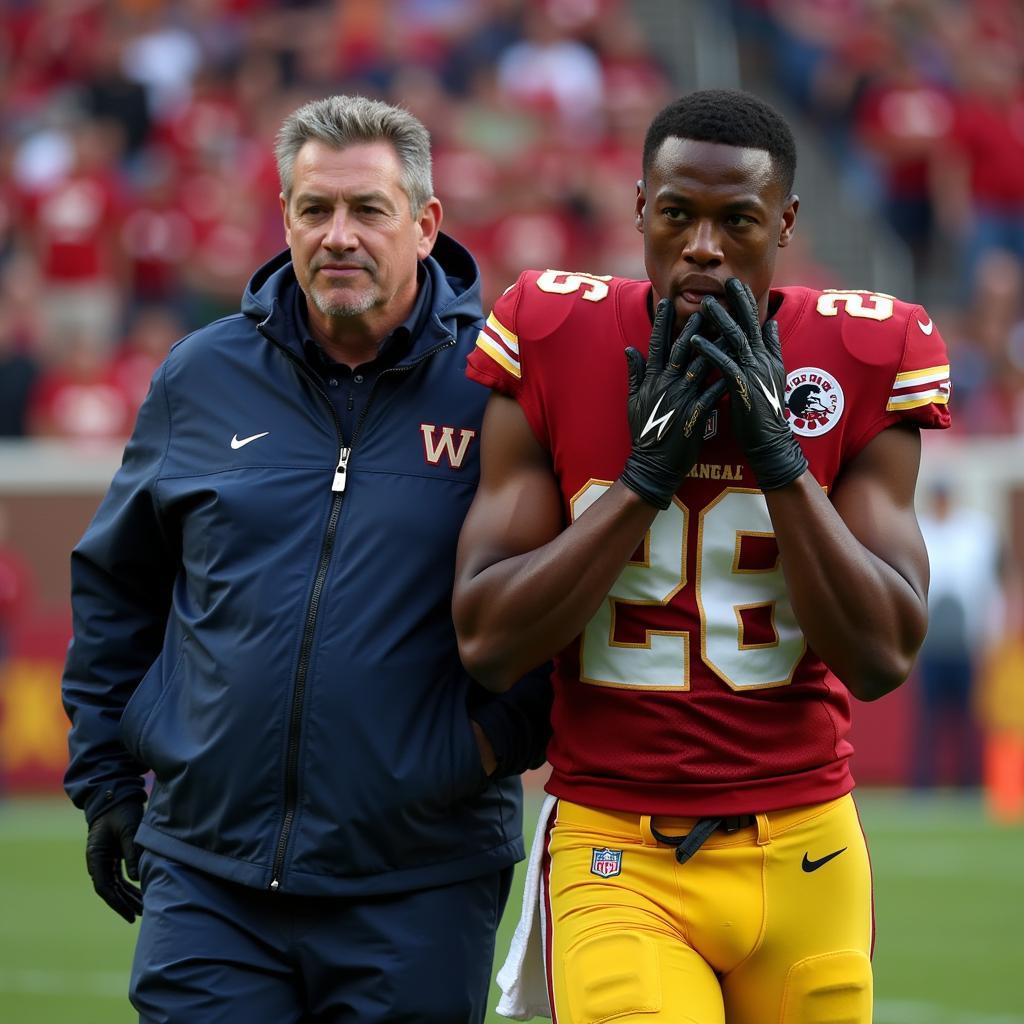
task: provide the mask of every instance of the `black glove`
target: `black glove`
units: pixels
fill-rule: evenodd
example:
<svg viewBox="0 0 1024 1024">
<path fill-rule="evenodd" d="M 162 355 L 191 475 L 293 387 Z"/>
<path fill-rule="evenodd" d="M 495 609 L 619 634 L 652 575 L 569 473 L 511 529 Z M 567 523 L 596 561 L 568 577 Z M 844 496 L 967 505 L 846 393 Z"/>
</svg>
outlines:
<svg viewBox="0 0 1024 1024">
<path fill-rule="evenodd" d="M 719 380 L 702 391 L 704 380 L 712 365 L 700 355 L 692 359 L 692 340 L 702 323 L 700 313 L 694 313 L 673 345 L 666 364 L 666 355 L 673 330 L 674 312 L 671 300 L 663 299 L 656 309 L 647 362 L 633 347 L 625 349 L 629 375 L 628 418 L 633 441 L 633 447 L 619 480 L 650 504 L 661 509 L 667 508 L 683 479 L 695 463 L 702 443 L 705 417 L 725 391 L 725 383 Z"/>
<path fill-rule="evenodd" d="M 733 277 L 725 282 L 726 295 L 735 319 L 711 295 L 703 300 L 702 312 L 720 332 L 722 341 L 731 349 L 731 357 L 717 345 L 698 335 L 692 345 L 720 368 L 730 391 L 734 430 L 762 490 L 778 489 L 792 482 L 808 468 L 807 460 L 785 416 L 785 373 L 777 324 L 771 319 L 761 328 L 757 303 L 749 287 Z"/>
<path fill-rule="evenodd" d="M 143 815 L 143 803 L 136 799 L 126 799 L 101 814 L 90 824 L 86 845 L 86 864 L 96 892 L 108 905 L 130 923 L 142 912 L 142 897 L 140 889 L 127 883 L 122 874 L 122 861 L 127 878 L 137 882 L 139 876 L 138 865 L 139 849 L 133 841 Z"/>
</svg>

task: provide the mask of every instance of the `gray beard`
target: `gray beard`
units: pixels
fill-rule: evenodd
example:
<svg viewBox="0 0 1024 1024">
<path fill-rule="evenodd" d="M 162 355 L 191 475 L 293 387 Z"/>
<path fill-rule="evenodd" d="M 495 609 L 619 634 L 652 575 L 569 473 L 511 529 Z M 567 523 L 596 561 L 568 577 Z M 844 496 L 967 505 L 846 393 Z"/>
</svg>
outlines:
<svg viewBox="0 0 1024 1024">
<path fill-rule="evenodd" d="M 376 305 L 377 297 L 373 291 L 368 292 L 359 300 L 347 303 L 330 302 L 315 291 L 311 290 L 310 298 L 317 309 L 323 316 L 331 318 L 359 316 L 369 311 Z"/>
</svg>

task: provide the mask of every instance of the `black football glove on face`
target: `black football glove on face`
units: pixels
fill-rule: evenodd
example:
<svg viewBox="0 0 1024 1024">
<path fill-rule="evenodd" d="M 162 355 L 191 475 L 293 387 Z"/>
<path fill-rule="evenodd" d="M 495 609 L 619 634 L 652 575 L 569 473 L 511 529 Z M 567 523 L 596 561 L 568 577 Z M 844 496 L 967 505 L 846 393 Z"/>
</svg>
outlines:
<svg viewBox="0 0 1024 1024">
<path fill-rule="evenodd" d="M 705 418 L 724 392 L 726 382 L 718 381 L 704 389 L 704 380 L 712 365 L 700 355 L 693 358 L 692 340 L 703 320 L 698 312 L 691 317 L 668 353 L 673 332 L 674 312 L 671 300 L 663 299 L 658 305 L 654 319 L 647 362 L 632 346 L 625 350 L 629 376 L 628 417 L 633 445 L 619 480 L 652 506 L 666 509 L 683 479 L 695 463 L 702 443 Z"/>
<path fill-rule="evenodd" d="M 734 277 L 725 282 L 726 294 L 733 316 L 713 297 L 704 298 L 701 311 L 721 333 L 720 346 L 698 335 L 693 340 L 694 347 L 720 368 L 730 393 L 734 431 L 763 491 L 781 488 L 799 477 L 808 467 L 807 460 L 785 416 L 785 373 L 777 324 L 771 319 L 761 328 L 757 303 L 749 287 Z"/>
<path fill-rule="evenodd" d="M 122 862 L 128 878 L 136 882 L 139 877 L 138 865 L 139 849 L 133 842 L 143 815 L 143 805 L 138 799 L 125 799 L 94 819 L 89 828 L 86 846 L 86 864 L 96 892 L 112 909 L 130 923 L 142 912 L 142 891 L 127 882 L 122 873 Z"/>
</svg>

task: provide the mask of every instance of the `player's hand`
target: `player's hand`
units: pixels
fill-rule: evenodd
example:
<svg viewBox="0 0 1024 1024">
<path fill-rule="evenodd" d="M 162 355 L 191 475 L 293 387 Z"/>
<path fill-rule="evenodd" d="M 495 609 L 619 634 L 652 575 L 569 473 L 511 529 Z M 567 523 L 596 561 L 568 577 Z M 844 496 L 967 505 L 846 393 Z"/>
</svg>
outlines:
<svg viewBox="0 0 1024 1024">
<path fill-rule="evenodd" d="M 138 863 L 140 850 L 135 844 L 134 839 L 143 815 L 143 803 L 136 799 L 128 799 L 117 804 L 94 820 L 89 829 L 86 845 L 86 864 L 96 892 L 112 909 L 130 923 L 142 912 L 142 897 L 140 889 L 126 881 L 121 868 L 130 880 L 137 881 L 139 877 Z"/>
<path fill-rule="evenodd" d="M 705 379 L 713 364 L 693 352 L 693 339 L 703 322 L 700 313 L 693 313 L 673 345 L 674 310 L 671 300 L 663 299 L 656 309 L 647 361 L 634 347 L 626 348 L 629 378 L 628 416 L 633 446 L 620 478 L 623 483 L 651 505 L 665 510 L 685 476 L 695 463 L 702 443 L 705 418 L 724 392 L 726 384 L 720 380 L 705 388 Z"/>
<path fill-rule="evenodd" d="M 792 482 L 808 468 L 807 460 L 785 416 L 785 373 L 777 324 L 771 319 L 761 328 L 757 303 L 749 287 L 734 277 L 724 283 L 732 315 L 712 296 L 702 302 L 702 312 L 722 336 L 718 345 L 699 335 L 693 339 L 693 346 L 720 368 L 730 393 L 734 430 L 762 490 L 778 489 Z"/>
</svg>

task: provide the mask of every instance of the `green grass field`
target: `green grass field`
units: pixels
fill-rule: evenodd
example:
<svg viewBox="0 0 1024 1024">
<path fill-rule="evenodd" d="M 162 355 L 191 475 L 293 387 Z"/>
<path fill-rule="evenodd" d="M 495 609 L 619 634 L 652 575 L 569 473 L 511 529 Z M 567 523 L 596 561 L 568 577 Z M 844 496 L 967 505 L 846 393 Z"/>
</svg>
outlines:
<svg viewBox="0 0 1024 1024">
<path fill-rule="evenodd" d="M 875 874 L 878 935 L 876 945 L 876 1024 L 1024 1024 L 1024 828 L 997 828 L 986 821 L 978 798 L 939 794 L 917 799 L 901 793 L 865 791 L 857 797 L 870 842 Z M 3 911 L 0 915 L 0 1021 L 11 1024 L 125 1024 L 135 1019 L 124 995 L 135 930 L 120 920 L 94 896 L 84 868 L 84 824 L 76 811 L 60 800 L 12 801 L 0 804 L 0 864 L 2 868 Z M 503 956 L 518 910 L 518 892 L 514 891 L 498 948 Z M 533 797 L 527 812 L 534 817 L 538 799 Z"/>
</svg>

